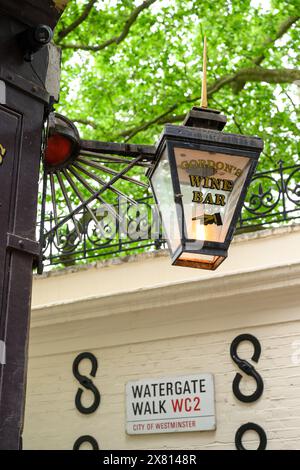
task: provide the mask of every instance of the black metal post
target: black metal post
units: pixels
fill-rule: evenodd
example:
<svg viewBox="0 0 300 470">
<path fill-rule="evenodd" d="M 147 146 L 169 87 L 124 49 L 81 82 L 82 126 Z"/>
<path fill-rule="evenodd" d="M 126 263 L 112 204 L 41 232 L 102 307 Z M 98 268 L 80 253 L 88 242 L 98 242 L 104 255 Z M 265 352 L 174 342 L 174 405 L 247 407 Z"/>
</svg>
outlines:
<svg viewBox="0 0 300 470">
<path fill-rule="evenodd" d="M 42 23 L 53 28 L 62 13 L 61 2 L 49 0 L 0 0 L 0 149 L 1 153 L 0 166 L 0 325 L 1 354 L 0 359 L 0 449 L 8 450 L 21 448 L 22 432 L 25 396 L 27 357 L 32 281 L 32 269 L 34 258 L 40 253 L 35 237 L 40 157 L 45 113 L 50 97 L 45 85 L 49 64 L 49 54 L 46 46 L 32 55 L 32 61 L 24 61 L 24 41 L 18 40 L 21 33 Z"/>
</svg>

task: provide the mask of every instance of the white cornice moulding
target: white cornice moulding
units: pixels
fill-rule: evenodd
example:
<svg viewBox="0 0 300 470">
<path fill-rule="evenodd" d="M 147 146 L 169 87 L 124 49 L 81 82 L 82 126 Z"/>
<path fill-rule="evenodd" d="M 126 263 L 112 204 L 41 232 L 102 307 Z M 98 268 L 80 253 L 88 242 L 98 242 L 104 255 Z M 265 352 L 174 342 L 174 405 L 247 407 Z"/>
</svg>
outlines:
<svg viewBox="0 0 300 470">
<path fill-rule="evenodd" d="M 33 328 L 86 320 L 141 311 L 147 309 L 154 309 L 196 303 L 200 304 L 209 300 L 226 299 L 232 296 L 240 296 L 249 294 L 262 295 L 269 291 L 276 290 L 283 290 L 289 288 L 295 288 L 300 300 L 300 262 L 287 265 L 277 265 L 261 270 L 250 270 L 227 275 L 222 274 L 201 280 L 163 285 L 156 287 L 150 287 L 119 294 L 103 296 L 96 296 L 79 300 L 46 305 L 37 306 L 32 309 L 32 318 L 31 327 Z"/>
</svg>

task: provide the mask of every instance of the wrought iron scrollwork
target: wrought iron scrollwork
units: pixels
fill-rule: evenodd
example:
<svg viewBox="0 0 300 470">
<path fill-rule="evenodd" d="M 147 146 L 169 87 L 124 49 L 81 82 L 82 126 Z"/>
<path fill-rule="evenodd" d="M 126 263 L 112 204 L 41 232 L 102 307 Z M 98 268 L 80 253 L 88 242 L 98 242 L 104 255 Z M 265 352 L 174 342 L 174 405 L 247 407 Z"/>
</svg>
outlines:
<svg viewBox="0 0 300 470">
<path fill-rule="evenodd" d="M 155 146 L 120 144 L 81 140 L 73 123 L 61 115 L 53 115 L 50 120 L 53 129 L 63 123 L 66 129 L 76 135 L 76 147 L 70 158 L 62 164 L 54 165 L 45 160 L 40 217 L 40 238 L 43 262 L 40 262 L 39 269 L 40 274 L 44 264 L 72 265 L 79 260 L 101 255 L 103 256 L 140 247 L 155 246 L 156 241 L 148 229 L 147 214 L 138 215 L 139 210 L 134 213 L 134 207 L 138 207 L 143 199 L 147 205 L 150 196 L 148 180 L 145 173 L 150 166 L 155 154 Z M 127 228 L 126 237 L 121 229 L 125 224 Z M 130 192 L 126 185 L 130 182 Z"/>
<path fill-rule="evenodd" d="M 288 199 L 291 203 L 297 206 L 300 206 L 300 167 L 298 167 L 292 171 L 286 181 L 285 186 L 285 192 Z"/>
<path fill-rule="evenodd" d="M 249 189 L 250 191 L 250 196 L 248 202 L 245 203 L 245 209 L 250 213 L 254 215 L 268 214 L 270 212 L 276 207 L 280 200 L 281 190 L 280 183 L 274 178 L 269 175 L 258 175 L 253 178 Z"/>
<path fill-rule="evenodd" d="M 255 174 L 248 190 L 248 195 L 246 199 L 237 229 L 237 233 L 245 231 L 254 230 L 266 227 L 274 227 L 281 223 L 290 223 L 300 219 L 300 165 L 284 166 L 283 161 L 279 161 L 278 167 L 267 171 Z"/>
<path fill-rule="evenodd" d="M 133 253 L 138 250 L 158 249 L 166 246 L 162 233 L 160 218 L 148 186 L 148 181 L 145 172 L 151 166 L 155 153 L 155 147 L 79 140 L 77 154 L 65 164 L 59 167 L 45 166 L 41 191 L 42 197 L 40 208 L 40 239 L 42 250 L 39 272 L 42 272 L 43 265 L 48 266 L 55 265 L 68 266 L 82 260 Z M 300 219 L 300 165 L 285 166 L 281 160 L 277 167 L 267 171 L 256 173 L 253 177 L 235 233 L 276 226 L 280 223 L 290 223 Z M 131 184 L 128 192 L 127 183 Z"/>
</svg>

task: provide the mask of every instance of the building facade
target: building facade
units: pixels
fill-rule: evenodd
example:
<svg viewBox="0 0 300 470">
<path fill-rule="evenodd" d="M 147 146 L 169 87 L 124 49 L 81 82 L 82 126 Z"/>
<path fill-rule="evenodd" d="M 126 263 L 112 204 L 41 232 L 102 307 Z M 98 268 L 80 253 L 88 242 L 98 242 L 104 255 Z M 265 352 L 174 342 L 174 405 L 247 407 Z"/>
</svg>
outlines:
<svg viewBox="0 0 300 470">
<path fill-rule="evenodd" d="M 299 449 L 300 440 L 300 227 L 296 225 L 235 236 L 228 258 L 216 272 L 170 266 L 169 256 L 164 250 L 48 273 L 34 279 L 29 368 L 24 436 L 24 449 L 72 449 L 75 441 L 81 436 L 90 434 L 97 442 L 100 449 L 235 449 L 235 435 L 240 426 L 249 422 L 257 423 L 267 435 L 267 449 Z M 126 433 L 125 387 L 127 382 L 143 379 L 195 375 L 204 373 L 213 373 L 215 386 L 216 429 L 208 431 L 178 432 L 132 435 Z M 238 372 L 242 375 L 240 389 L 243 394 L 251 394 L 256 387 L 255 380 L 240 370 L 230 356 L 230 347 L 233 340 L 241 334 L 250 334 L 256 337 L 262 347 L 258 362 L 252 362 L 253 345 L 246 341 L 239 346 L 238 355 L 252 364 L 263 380 L 264 389 L 259 399 L 251 403 L 244 403 L 237 399 L 232 390 L 233 380 Z M 101 395 L 101 402 L 96 411 L 90 414 L 80 413 L 75 405 L 75 397 L 80 385 L 72 370 L 75 358 L 82 352 L 90 352 L 97 358 L 98 368 L 95 377 L 90 377 L 91 364 L 86 358 L 79 366 L 80 373 L 89 377 Z M 243 439 L 245 447 L 252 449 L 258 446 L 258 434 L 248 430 Z M 93 402 L 94 394 L 84 389 L 81 399 L 85 407 Z"/>
</svg>

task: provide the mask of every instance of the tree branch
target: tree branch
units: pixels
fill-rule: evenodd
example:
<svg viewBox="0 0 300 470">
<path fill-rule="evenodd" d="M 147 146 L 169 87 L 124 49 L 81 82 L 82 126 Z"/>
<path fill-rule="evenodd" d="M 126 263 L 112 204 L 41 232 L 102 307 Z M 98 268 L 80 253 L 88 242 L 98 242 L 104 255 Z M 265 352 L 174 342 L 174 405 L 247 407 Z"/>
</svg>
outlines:
<svg viewBox="0 0 300 470">
<path fill-rule="evenodd" d="M 145 130 L 154 124 L 163 122 L 166 117 L 170 120 L 170 113 L 178 107 L 178 105 L 172 105 L 167 111 L 153 119 L 147 122 L 133 128 L 127 131 L 121 132 L 118 136 L 126 137 L 125 141 L 129 140 L 131 138 L 141 131 Z M 168 122 L 170 121 L 165 121 Z"/>
<path fill-rule="evenodd" d="M 261 67 L 250 67 L 248 68 L 244 68 L 234 74 L 229 75 L 222 77 L 209 86 L 207 93 L 209 98 L 226 85 L 234 83 L 245 82 L 265 82 L 274 84 L 281 83 L 292 83 L 300 79 L 300 70 L 296 69 L 265 69 Z M 182 121 L 186 115 L 178 115 L 170 114 L 184 104 L 190 103 L 194 103 L 200 100 L 200 96 L 195 96 L 173 105 L 164 113 L 148 121 L 119 133 L 117 137 L 124 137 L 127 142 L 130 139 L 140 132 L 147 129 L 154 124 L 163 124 Z"/>
<path fill-rule="evenodd" d="M 236 73 L 233 80 L 237 81 L 254 82 L 265 82 L 274 84 L 283 83 L 292 83 L 300 79 L 300 69 L 290 69 L 286 68 L 278 69 L 267 69 L 259 67 L 255 67 L 251 68 L 246 68 L 242 69 Z"/>
<path fill-rule="evenodd" d="M 196 97 L 188 98 L 185 100 L 169 107 L 167 111 L 153 119 L 142 124 L 125 131 L 120 132 L 116 137 L 126 137 L 125 141 L 127 141 L 138 133 L 148 128 L 152 125 L 157 123 L 160 124 L 177 122 L 181 119 L 182 121 L 186 115 L 179 115 L 181 116 L 169 114 L 171 113 L 180 106 L 184 104 L 190 103 L 194 103 L 196 100 L 200 100 L 200 96 Z"/>
<path fill-rule="evenodd" d="M 97 129 L 97 124 L 92 121 L 91 120 L 78 118 L 79 119 L 73 119 L 72 121 L 75 123 L 82 124 L 87 126 L 91 126 L 92 128 Z"/>
<path fill-rule="evenodd" d="M 186 116 L 186 112 L 185 114 L 175 115 L 169 115 L 164 117 L 160 116 L 159 117 L 154 119 L 139 126 L 123 131 L 116 136 L 119 137 L 125 137 L 124 141 L 126 142 L 128 141 L 140 132 L 144 130 L 146 130 L 154 124 L 158 124 L 162 125 L 168 123 L 169 124 L 183 121 Z M 199 101 L 200 97 L 199 97 L 194 101 Z"/>
<path fill-rule="evenodd" d="M 290 16 L 280 23 L 277 29 L 275 36 L 271 38 L 268 38 L 264 41 L 262 46 L 264 50 L 259 56 L 255 57 L 252 61 L 254 65 L 260 65 L 266 57 L 266 53 L 268 49 L 290 29 L 300 18 L 299 16 Z M 246 82 L 239 81 L 241 82 L 235 84 L 233 88 L 234 93 L 239 93 L 244 87 Z"/>
<path fill-rule="evenodd" d="M 291 69 L 264 69 L 260 67 L 244 68 L 234 74 L 227 75 L 216 80 L 208 89 L 208 98 L 228 84 L 232 84 L 233 88 L 236 93 L 242 90 L 248 81 L 257 82 L 264 81 L 270 83 L 292 83 L 300 78 L 300 71 Z M 117 137 L 125 137 L 126 142 L 140 132 L 147 129 L 154 124 L 162 124 L 182 121 L 186 115 L 174 115 L 170 114 L 181 105 L 188 102 L 196 103 L 201 97 L 194 97 L 183 103 L 179 103 L 173 106 L 165 113 L 149 121 L 119 133 Z M 300 18 L 299 16 L 290 16 L 281 23 L 280 22 L 275 37 L 266 39 L 263 44 L 263 48 L 269 48 L 290 29 L 293 24 L 297 22 Z M 266 50 L 263 53 L 253 59 L 253 63 L 258 66 L 266 58 Z"/>
<path fill-rule="evenodd" d="M 290 16 L 280 23 L 274 38 L 268 38 L 264 41 L 263 45 L 264 51 L 261 55 L 257 56 L 252 62 L 256 65 L 260 65 L 263 60 L 265 59 L 266 55 L 266 51 L 292 27 L 294 23 L 296 23 L 300 18 L 300 16 Z"/>
<path fill-rule="evenodd" d="M 67 27 L 59 31 L 57 36 L 58 38 L 57 43 L 58 43 L 74 30 L 82 23 L 86 20 L 90 13 L 93 7 L 97 0 L 89 0 L 82 13 L 76 20 Z"/>
<path fill-rule="evenodd" d="M 59 46 L 63 49 L 84 50 L 86 51 L 97 52 L 104 49 L 112 44 L 119 44 L 126 38 L 129 33 L 131 28 L 137 19 L 141 12 L 147 8 L 157 0 L 146 0 L 140 5 L 134 9 L 126 21 L 122 31 L 119 36 L 115 36 L 97 45 L 92 45 L 70 44 L 62 44 Z"/>
<path fill-rule="evenodd" d="M 299 107 L 297 107 L 295 103 L 291 97 L 287 92 L 283 93 L 285 94 L 291 103 L 293 107 L 295 112 L 298 114 L 299 112 Z"/>
</svg>

